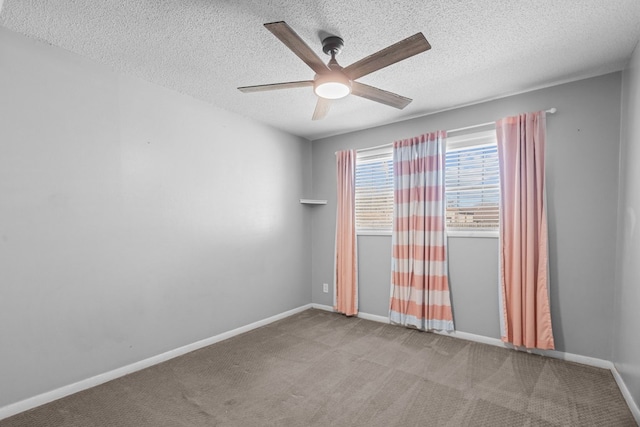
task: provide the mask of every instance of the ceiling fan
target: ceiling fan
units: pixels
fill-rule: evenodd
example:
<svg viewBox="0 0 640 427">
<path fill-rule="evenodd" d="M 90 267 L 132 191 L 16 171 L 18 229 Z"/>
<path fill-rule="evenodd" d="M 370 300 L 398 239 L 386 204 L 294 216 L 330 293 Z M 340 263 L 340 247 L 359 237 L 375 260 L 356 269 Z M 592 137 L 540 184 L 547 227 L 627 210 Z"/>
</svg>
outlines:
<svg viewBox="0 0 640 427">
<path fill-rule="evenodd" d="M 324 118 L 328 113 L 332 100 L 342 98 L 351 94 L 394 107 L 400 109 L 405 107 L 413 100 L 408 98 L 361 83 L 355 81 L 356 79 L 430 49 L 430 45 L 422 33 L 418 33 L 364 58 L 344 68 L 339 65 L 335 58 L 340 52 L 344 45 L 343 39 L 336 36 L 326 37 L 322 42 L 324 53 L 332 57 L 326 65 L 287 23 L 280 21 L 263 25 L 311 68 L 316 74 L 313 80 L 309 80 L 250 86 L 238 87 L 240 91 L 246 93 L 312 86 L 318 98 L 316 106 L 312 119 L 317 120 Z"/>
</svg>

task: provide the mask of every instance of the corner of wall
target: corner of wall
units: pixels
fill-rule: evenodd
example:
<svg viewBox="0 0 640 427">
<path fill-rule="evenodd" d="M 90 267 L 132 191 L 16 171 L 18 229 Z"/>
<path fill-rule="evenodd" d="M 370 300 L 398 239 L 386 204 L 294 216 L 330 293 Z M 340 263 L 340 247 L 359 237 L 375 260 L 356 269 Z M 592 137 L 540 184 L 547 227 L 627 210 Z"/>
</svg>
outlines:
<svg viewBox="0 0 640 427">
<path fill-rule="evenodd" d="M 614 279 L 614 315 L 612 333 L 612 360 L 618 373 L 616 379 L 636 418 L 640 423 L 640 411 L 637 406 L 640 400 L 640 344 L 634 339 L 636 332 L 633 326 L 640 320 L 640 316 L 637 311 L 637 306 L 640 302 L 640 293 L 635 285 L 640 275 L 640 270 L 635 262 L 640 251 L 639 236 L 635 224 L 635 217 L 640 211 L 640 203 L 636 195 L 640 187 L 640 176 L 636 171 L 635 165 L 640 159 L 640 125 L 635 120 L 640 110 L 640 40 L 634 50 L 622 74 L 621 95 L 619 172 L 616 248 L 616 271 Z"/>
</svg>

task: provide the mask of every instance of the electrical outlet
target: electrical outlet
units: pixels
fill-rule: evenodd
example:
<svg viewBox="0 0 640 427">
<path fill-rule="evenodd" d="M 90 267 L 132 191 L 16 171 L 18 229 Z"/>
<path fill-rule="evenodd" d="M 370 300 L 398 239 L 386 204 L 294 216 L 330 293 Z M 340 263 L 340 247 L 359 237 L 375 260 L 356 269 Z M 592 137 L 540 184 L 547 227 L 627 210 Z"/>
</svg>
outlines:
<svg viewBox="0 0 640 427">
<path fill-rule="evenodd" d="M 323 283 L 323 291 L 324 293 L 328 293 L 328 285 L 327 283 Z"/>
</svg>

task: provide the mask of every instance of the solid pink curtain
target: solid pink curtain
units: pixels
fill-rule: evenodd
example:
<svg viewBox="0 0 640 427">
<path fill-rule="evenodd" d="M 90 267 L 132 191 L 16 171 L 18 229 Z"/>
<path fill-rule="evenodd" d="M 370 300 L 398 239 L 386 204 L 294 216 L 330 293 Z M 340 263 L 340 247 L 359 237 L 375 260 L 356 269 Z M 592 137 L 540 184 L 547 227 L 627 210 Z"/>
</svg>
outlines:
<svg viewBox="0 0 640 427">
<path fill-rule="evenodd" d="M 357 246 L 355 222 L 355 168 L 356 154 L 355 150 L 348 150 L 336 152 L 337 162 L 337 203 L 335 249 L 334 309 L 349 316 L 356 315 L 358 311 L 357 260 Z"/>
<path fill-rule="evenodd" d="M 501 119 L 496 123 L 501 187 L 500 246 L 500 263 L 501 335 L 504 342 L 529 348 L 554 349 L 548 291 L 548 244 L 545 187 L 545 162 L 546 116 L 544 110 Z"/>
<path fill-rule="evenodd" d="M 447 260 L 447 243 L 445 233 L 445 193 L 444 176 L 446 132 L 440 131 L 413 138 L 395 142 L 393 149 L 394 179 L 394 221 L 392 237 L 392 291 L 390 306 L 390 318 L 392 322 L 425 330 L 454 330 L 449 290 Z"/>
</svg>

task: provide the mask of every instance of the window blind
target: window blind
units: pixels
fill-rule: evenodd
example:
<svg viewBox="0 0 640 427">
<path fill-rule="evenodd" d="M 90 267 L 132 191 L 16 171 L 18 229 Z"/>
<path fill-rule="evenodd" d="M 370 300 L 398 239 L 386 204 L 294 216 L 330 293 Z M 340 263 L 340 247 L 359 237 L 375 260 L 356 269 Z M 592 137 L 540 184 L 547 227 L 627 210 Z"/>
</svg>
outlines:
<svg viewBox="0 0 640 427">
<path fill-rule="evenodd" d="M 445 178 L 446 210 L 446 217 L 447 227 L 452 230 L 498 230 L 499 224 L 499 202 L 500 198 L 499 179 L 499 166 L 495 131 L 474 134 L 459 138 L 452 138 L 447 143 Z"/>
<path fill-rule="evenodd" d="M 355 202 L 356 232 L 361 233 L 391 232 L 393 219 L 394 188 L 393 175 L 392 147 L 380 149 L 358 152 L 356 158 L 355 191 Z"/>
</svg>

